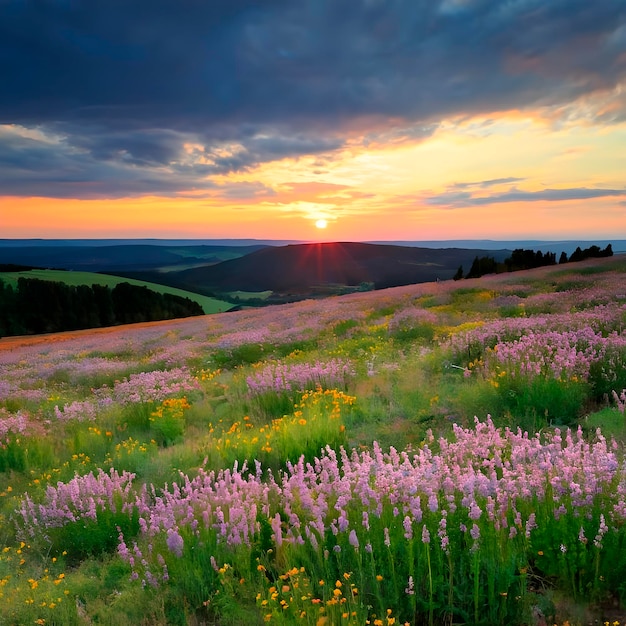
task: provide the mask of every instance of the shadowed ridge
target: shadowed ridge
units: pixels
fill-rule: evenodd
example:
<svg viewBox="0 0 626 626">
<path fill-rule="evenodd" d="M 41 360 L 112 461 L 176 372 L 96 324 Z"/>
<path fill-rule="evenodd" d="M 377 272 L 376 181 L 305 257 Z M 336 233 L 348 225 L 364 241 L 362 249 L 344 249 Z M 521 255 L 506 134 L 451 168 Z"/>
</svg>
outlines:
<svg viewBox="0 0 626 626">
<path fill-rule="evenodd" d="M 511 253 L 507 250 L 439 249 L 347 242 L 300 244 L 266 248 L 240 258 L 205 267 L 201 267 L 170 274 L 180 285 L 192 290 L 197 289 L 220 291 L 242 290 L 247 291 L 269 290 L 280 293 L 310 293 L 320 288 L 341 285 L 357 286 L 362 283 L 374 284 L 375 289 L 451 278 L 461 264 L 469 268 L 475 256 L 490 255 L 501 261 Z"/>
</svg>

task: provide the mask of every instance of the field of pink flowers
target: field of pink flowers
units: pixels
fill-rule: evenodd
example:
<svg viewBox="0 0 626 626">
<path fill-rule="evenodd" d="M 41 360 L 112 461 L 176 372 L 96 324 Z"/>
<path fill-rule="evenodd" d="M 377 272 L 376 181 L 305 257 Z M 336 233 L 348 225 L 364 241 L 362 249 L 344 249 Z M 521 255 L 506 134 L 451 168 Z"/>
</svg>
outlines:
<svg viewBox="0 0 626 626">
<path fill-rule="evenodd" d="M 626 259 L 618 257 L 471 280 L 418 285 L 150 325 L 0 343 L 0 624 L 276 624 L 348 625 L 624 623 L 626 595 L 626 333 Z"/>
</svg>

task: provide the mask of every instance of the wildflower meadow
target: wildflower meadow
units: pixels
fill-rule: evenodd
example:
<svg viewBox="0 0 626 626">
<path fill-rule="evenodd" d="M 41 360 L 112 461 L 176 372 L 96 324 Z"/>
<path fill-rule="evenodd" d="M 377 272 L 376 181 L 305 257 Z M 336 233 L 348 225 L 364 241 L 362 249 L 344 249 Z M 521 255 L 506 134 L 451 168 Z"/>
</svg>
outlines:
<svg viewBox="0 0 626 626">
<path fill-rule="evenodd" d="M 626 258 L 616 257 L 469 280 L 423 284 L 145 325 L 0 342 L 0 624 L 79 625 L 366 625 L 569 625 L 626 623 L 626 333 Z"/>
</svg>

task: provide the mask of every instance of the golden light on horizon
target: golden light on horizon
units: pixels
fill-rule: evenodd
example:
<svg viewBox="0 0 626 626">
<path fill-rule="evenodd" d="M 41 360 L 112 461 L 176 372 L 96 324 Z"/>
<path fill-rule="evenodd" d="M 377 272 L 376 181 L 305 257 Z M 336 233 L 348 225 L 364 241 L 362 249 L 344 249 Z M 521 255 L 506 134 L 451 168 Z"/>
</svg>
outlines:
<svg viewBox="0 0 626 626">
<path fill-rule="evenodd" d="M 313 157 L 279 159 L 248 170 L 212 178 L 216 187 L 192 189 L 175 194 L 85 198 L 32 196 L 0 196 L 0 220 L 4 238 L 143 238 L 228 238 L 293 239 L 314 228 L 318 237 L 352 240 L 542 239 L 601 238 L 623 235 L 626 222 L 623 206 L 626 199 L 622 176 L 626 163 L 622 147 L 626 138 L 626 123 L 615 124 L 609 134 L 590 126 L 549 129 L 538 119 L 501 116 L 493 119 L 450 120 L 428 138 L 391 145 L 377 144 L 366 148 L 338 151 L 319 171 Z M 196 150 L 194 144 L 186 144 L 186 150 Z M 553 197 L 562 189 L 562 200 Z"/>
</svg>

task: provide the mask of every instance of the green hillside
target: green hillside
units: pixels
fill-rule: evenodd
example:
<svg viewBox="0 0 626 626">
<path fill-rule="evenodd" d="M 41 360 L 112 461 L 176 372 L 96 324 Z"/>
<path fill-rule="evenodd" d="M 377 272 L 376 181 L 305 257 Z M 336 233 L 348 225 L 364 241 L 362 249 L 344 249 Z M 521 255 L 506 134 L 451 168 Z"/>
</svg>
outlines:
<svg viewBox="0 0 626 626">
<path fill-rule="evenodd" d="M 144 286 L 158 293 L 166 293 L 188 298 L 199 303 L 206 314 L 228 311 L 233 305 L 227 302 L 180 289 L 139 280 L 97 273 L 76 271 L 34 269 L 29 271 L 13 272 L 0 272 L 0 278 L 5 284 L 16 287 L 19 277 L 61 282 L 73 286 L 98 284 L 112 288 L 119 283 L 125 282 L 138 286 Z"/>
</svg>

